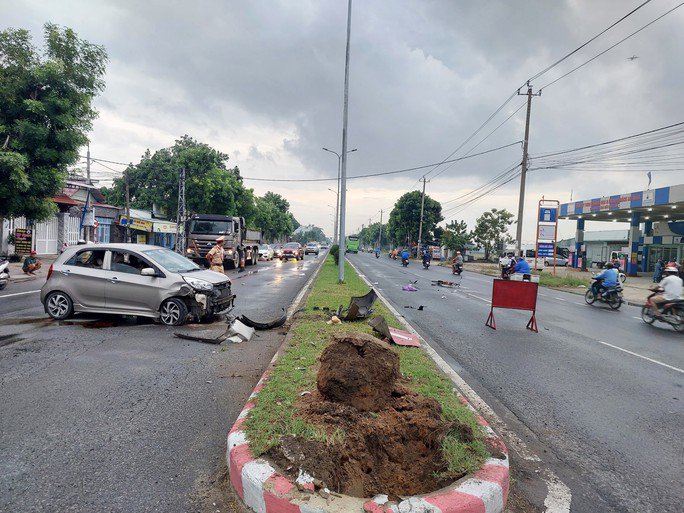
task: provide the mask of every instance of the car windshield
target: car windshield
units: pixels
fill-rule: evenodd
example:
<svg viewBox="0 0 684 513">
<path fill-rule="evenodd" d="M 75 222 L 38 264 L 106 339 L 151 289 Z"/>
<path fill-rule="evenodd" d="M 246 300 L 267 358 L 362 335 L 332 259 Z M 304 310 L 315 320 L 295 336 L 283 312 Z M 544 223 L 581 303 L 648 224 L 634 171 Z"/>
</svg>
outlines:
<svg viewBox="0 0 684 513">
<path fill-rule="evenodd" d="M 192 220 L 190 227 L 190 232 L 194 234 L 209 234 L 209 235 L 230 233 L 232 230 L 232 221 L 222 221 L 200 220 Z"/>
<path fill-rule="evenodd" d="M 168 271 L 177 273 L 198 271 L 202 269 L 193 262 L 183 256 L 168 249 L 162 249 L 161 248 L 142 251 L 146 256 Z"/>
<path fill-rule="evenodd" d="M 267 245 L 262 245 L 264 244 L 260 245 L 259 244 L 259 249 L 262 250 L 268 250 L 269 248 L 269 246 Z"/>
<path fill-rule="evenodd" d="M 284 248 L 298 248 L 299 246 L 299 244 L 295 243 L 289 243 L 284 245 Z"/>
</svg>

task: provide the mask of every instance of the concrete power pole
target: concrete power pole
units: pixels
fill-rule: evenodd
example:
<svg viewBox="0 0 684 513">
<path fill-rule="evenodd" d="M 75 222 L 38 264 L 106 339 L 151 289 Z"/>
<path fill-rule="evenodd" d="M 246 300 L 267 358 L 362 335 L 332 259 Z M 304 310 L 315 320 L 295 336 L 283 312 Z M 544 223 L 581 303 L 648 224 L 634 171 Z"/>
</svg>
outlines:
<svg viewBox="0 0 684 513">
<path fill-rule="evenodd" d="M 343 119 L 341 163 L 340 184 L 340 210 L 339 235 L 338 281 L 343 283 L 345 271 L 345 256 L 344 245 L 346 240 L 345 232 L 346 210 L 346 181 L 347 159 L 347 141 L 348 107 L 349 74 L 350 52 L 350 40 L 351 26 L 352 0 L 348 0 L 348 6 L 347 35 L 346 44 L 345 67 L 344 90 Z"/>
<path fill-rule="evenodd" d="M 425 195 L 426 179 L 424 175 L 421 179 L 423 185 L 421 203 L 420 221 L 419 226 L 418 243 L 419 248 L 422 242 L 422 229 L 423 225 L 424 207 Z"/>
<path fill-rule="evenodd" d="M 185 174 L 185 168 L 181 168 L 179 171 L 178 192 L 177 228 L 176 233 L 176 240 L 175 249 L 177 253 L 184 255 L 186 248 L 186 234 L 185 227 L 186 213 L 185 190 L 186 175 Z"/>
<path fill-rule="evenodd" d="M 90 156 L 89 141 L 87 147 L 86 170 L 87 179 L 87 183 L 90 187 L 92 184 L 91 179 L 91 160 Z M 89 226 L 84 226 L 84 239 L 87 241 L 94 241 L 93 232 L 93 227 Z M 88 190 L 88 198 L 90 198 L 90 188 Z M 92 206 L 88 206 L 88 208 L 92 208 Z M 86 211 L 86 217 L 88 214 Z"/>
<path fill-rule="evenodd" d="M 383 211 L 381 208 L 380 213 L 380 224 L 378 242 L 378 247 L 381 248 L 382 232 L 382 225 Z"/>
<path fill-rule="evenodd" d="M 528 164 L 528 152 L 529 132 L 532 96 L 541 96 L 541 90 L 536 93 L 532 94 L 532 87 L 528 80 L 527 85 L 527 92 L 523 94 L 528 96 L 525 132 L 523 144 L 523 156 L 521 166 L 521 174 L 520 189 L 516 235 L 516 256 L 521 255 L 522 243 L 522 233 L 524 209 L 524 202 L 526 175 Z M 519 89 L 517 95 L 521 95 Z"/>
</svg>

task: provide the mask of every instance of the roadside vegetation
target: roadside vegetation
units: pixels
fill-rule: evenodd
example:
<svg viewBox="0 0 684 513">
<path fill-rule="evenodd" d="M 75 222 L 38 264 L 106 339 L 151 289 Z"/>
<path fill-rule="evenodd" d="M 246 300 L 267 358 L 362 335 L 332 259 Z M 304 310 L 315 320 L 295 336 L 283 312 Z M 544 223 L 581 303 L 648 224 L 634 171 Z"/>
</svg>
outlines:
<svg viewBox="0 0 684 513">
<path fill-rule="evenodd" d="M 278 445 L 282 437 L 292 435 L 308 440 L 332 444 L 344 439 L 345 433 L 341 428 L 329 433 L 320 426 L 310 424 L 296 415 L 296 404 L 302 393 L 315 390 L 319 356 L 328 344 L 333 333 L 342 331 L 372 333 L 372 328 L 364 321 L 328 325 L 329 311 L 334 311 L 341 305 L 347 306 L 351 296 L 359 296 L 368 292 L 368 287 L 347 263 L 345 284 L 337 284 L 337 267 L 330 255 L 323 266 L 303 311 L 298 314 L 291 330 L 292 337 L 287 348 L 276 364 L 265 386 L 258 395 L 255 408 L 251 412 L 245 424 L 252 451 L 257 457 Z M 400 356 L 400 370 L 409 388 L 425 396 L 436 399 L 441 405 L 443 419 L 457 426 L 469 426 L 474 435 L 470 441 L 462 440 L 459 428 L 447 433 L 442 442 L 442 453 L 447 464 L 449 474 L 459 475 L 475 471 L 488 456 L 483 435 L 471 411 L 459 402 L 449 379 L 441 373 L 422 349 L 406 347 L 392 347 Z M 377 301 L 374 308 L 376 315 L 382 315 L 391 327 L 402 328 L 397 320 L 381 302 Z"/>
</svg>

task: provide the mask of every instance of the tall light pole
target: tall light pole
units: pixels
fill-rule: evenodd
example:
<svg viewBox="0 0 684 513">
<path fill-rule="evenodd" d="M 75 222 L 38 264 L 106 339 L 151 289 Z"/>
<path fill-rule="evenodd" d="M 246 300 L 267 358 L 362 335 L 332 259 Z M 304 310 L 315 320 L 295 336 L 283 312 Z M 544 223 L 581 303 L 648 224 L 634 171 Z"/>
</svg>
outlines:
<svg viewBox="0 0 684 513">
<path fill-rule="evenodd" d="M 332 153 L 337 156 L 338 160 L 337 190 L 336 193 L 337 196 L 336 201 L 336 207 L 335 216 L 334 231 L 333 244 L 337 244 L 341 246 L 338 236 L 338 227 L 339 211 L 340 199 L 339 195 L 340 191 L 340 183 L 341 161 L 341 156 L 338 152 L 325 148 L 321 148 L 325 151 Z M 357 151 L 357 148 L 355 148 L 346 152 L 349 153 Z M 332 192 L 336 192 L 331 189 L 327 189 Z"/>
</svg>

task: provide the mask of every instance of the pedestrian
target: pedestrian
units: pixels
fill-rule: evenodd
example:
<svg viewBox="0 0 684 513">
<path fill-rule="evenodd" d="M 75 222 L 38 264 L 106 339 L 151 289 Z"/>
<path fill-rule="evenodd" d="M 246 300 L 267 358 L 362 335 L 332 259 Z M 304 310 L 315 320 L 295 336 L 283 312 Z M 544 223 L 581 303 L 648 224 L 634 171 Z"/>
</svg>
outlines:
<svg viewBox="0 0 684 513">
<path fill-rule="evenodd" d="M 656 261 L 653 277 L 653 282 L 655 283 L 659 283 L 662 278 L 663 271 L 664 267 L 662 258 L 658 258 L 657 263 Z"/>
<path fill-rule="evenodd" d="M 207 254 L 206 258 L 207 258 L 210 268 L 210 270 L 218 272 L 224 274 L 224 268 L 223 264 L 225 255 L 224 244 L 224 236 L 221 236 L 214 240 L 216 243 Z"/>
<path fill-rule="evenodd" d="M 37 259 L 35 250 L 30 251 L 30 255 L 25 258 L 22 268 L 22 271 L 26 274 L 31 276 L 35 276 L 35 272 L 41 268 L 41 262 Z"/>
<path fill-rule="evenodd" d="M 668 268 L 677 268 L 677 264 L 675 260 L 671 258 L 668 262 L 665 267 Z"/>
</svg>

